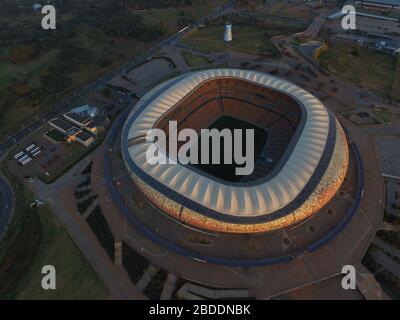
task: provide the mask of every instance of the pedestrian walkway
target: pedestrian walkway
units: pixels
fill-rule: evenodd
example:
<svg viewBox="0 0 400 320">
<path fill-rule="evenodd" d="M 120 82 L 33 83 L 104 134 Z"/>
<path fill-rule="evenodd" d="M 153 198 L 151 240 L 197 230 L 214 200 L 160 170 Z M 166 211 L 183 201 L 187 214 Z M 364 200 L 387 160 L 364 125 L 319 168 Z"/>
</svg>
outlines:
<svg viewBox="0 0 400 320">
<path fill-rule="evenodd" d="M 144 273 L 137 283 L 136 285 L 139 290 L 143 291 L 148 285 L 151 281 L 153 277 L 154 277 L 158 270 L 157 268 L 150 264 L 149 266 Z"/>
<path fill-rule="evenodd" d="M 161 295 L 160 300 L 170 300 L 173 298 L 173 294 L 175 290 L 176 286 L 177 278 L 176 276 L 172 274 L 168 274 L 168 276 L 164 285 L 163 291 L 162 291 Z"/>
<path fill-rule="evenodd" d="M 99 204 L 97 197 L 88 208 L 83 215 L 83 217 L 84 217 L 86 221 L 90 215 L 91 215 L 93 211 Z"/>
<path fill-rule="evenodd" d="M 250 298 L 249 290 L 243 289 L 212 289 L 204 287 L 190 283 L 187 283 L 179 289 L 177 294 L 179 298 L 189 300 L 196 299 L 194 300 L 207 298 L 208 299 L 243 299 Z"/>
</svg>

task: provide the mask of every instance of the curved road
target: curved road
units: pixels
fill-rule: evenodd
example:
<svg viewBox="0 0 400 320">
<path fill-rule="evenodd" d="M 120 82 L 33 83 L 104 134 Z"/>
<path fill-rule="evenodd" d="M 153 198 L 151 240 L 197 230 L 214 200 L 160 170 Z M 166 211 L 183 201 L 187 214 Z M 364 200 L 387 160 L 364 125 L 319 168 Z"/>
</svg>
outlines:
<svg viewBox="0 0 400 320">
<path fill-rule="evenodd" d="M 12 210 L 13 197 L 12 190 L 8 183 L 1 177 L 0 178 L 0 240 L 2 239 L 11 216 Z"/>
</svg>

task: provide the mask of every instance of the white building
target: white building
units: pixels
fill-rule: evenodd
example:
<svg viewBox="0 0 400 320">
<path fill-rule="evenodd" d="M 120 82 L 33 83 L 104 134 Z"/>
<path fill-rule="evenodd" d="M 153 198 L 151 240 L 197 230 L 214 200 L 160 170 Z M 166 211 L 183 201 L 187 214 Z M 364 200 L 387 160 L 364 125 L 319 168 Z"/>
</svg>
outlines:
<svg viewBox="0 0 400 320">
<path fill-rule="evenodd" d="M 232 35 L 232 25 L 231 23 L 227 23 L 225 24 L 224 41 L 227 42 L 231 42 L 233 38 Z"/>
</svg>

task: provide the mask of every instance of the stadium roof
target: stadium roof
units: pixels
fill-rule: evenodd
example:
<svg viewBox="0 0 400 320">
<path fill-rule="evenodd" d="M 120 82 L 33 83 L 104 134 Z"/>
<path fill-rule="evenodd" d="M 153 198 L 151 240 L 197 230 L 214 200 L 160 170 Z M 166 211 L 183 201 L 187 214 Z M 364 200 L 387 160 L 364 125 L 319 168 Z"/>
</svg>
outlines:
<svg viewBox="0 0 400 320">
<path fill-rule="evenodd" d="M 296 85 L 273 76 L 259 72 L 233 69 L 216 69 L 197 72 L 185 75 L 162 84 L 151 91 L 140 101 L 128 118 L 122 138 L 122 150 L 125 160 L 132 171 L 156 180 L 167 188 L 176 192 L 198 204 L 225 215 L 240 217 L 255 217 L 273 213 L 289 204 L 298 197 L 314 174 L 326 147 L 331 126 L 336 127 L 335 122 L 321 102 L 312 95 Z M 132 140 L 145 136 L 148 130 L 152 129 L 160 118 L 197 87 L 207 81 L 223 77 L 231 77 L 244 80 L 288 95 L 298 101 L 306 114 L 305 122 L 296 144 L 281 170 L 271 179 L 252 185 L 229 184 L 218 181 L 194 171 L 190 167 L 177 164 L 166 164 L 150 165 L 146 160 L 146 151 L 150 144 L 142 139 L 139 143 L 131 144 Z"/>
</svg>

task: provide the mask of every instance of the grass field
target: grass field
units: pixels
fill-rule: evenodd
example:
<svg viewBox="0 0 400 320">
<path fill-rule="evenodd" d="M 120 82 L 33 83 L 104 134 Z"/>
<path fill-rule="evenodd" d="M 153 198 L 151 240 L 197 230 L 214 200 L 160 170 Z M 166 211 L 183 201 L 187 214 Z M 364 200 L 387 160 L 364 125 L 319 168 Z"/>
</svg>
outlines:
<svg viewBox="0 0 400 320">
<path fill-rule="evenodd" d="M 218 65 L 207 66 L 203 66 L 195 67 L 191 68 L 192 71 L 198 71 L 210 69 L 228 68 L 229 68 L 229 65 L 227 64 L 216 64 Z"/>
<path fill-rule="evenodd" d="M 233 41 L 228 45 L 223 41 L 224 29 L 224 25 L 222 24 L 211 25 L 189 33 L 182 41 L 187 44 L 208 52 L 224 52 L 230 50 L 238 51 L 251 54 L 262 54 L 267 56 L 276 57 L 280 55 L 270 40 L 270 35 L 267 29 L 257 26 L 235 24 L 233 28 Z"/>
<path fill-rule="evenodd" d="M 42 227 L 43 232 L 38 250 L 29 268 L 12 294 L 16 299 L 106 299 L 108 295 L 108 291 L 89 264 L 79 251 L 65 230 L 55 218 L 48 208 L 44 207 L 37 210 Z M 41 268 L 47 264 L 53 265 L 56 269 L 57 273 L 57 289 L 53 291 L 44 291 L 41 287 L 41 278 L 42 280 Z"/>
<path fill-rule="evenodd" d="M 87 221 L 99 241 L 109 256 L 112 261 L 114 261 L 114 237 L 102 212 L 101 208 L 98 205 L 89 216 L 87 219 Z"/>
<path fill-rule="evenodd" d="M 395 67 L 393 72 L 394 72 L 391 90 L 390 96 L 391 94 L 392 99 L 399 101 L 400 101 L 400 60 L 398 57 L 397 60 L 395 63 Z"/>
<path fill-rule="evenodd" d="M 310 7 L 303 3 L 294 3 L 289 0 L 266 0 L 262 6 L 261 6 L 257 12 L 264 14 L 272 15 L 285 18 L 295 19 L 308 22 L 313 18 L 315 14 Z"/>
<path fill-rule="evenodd" d="M 43 106 L 39 105 L 35 106 L 32 100 L 27 97 L 17 97 L 11 93 L 9 87 L 15 82 L 19 82 L 26 81 L 31 89 L 34 90 L 40 87 L 39 71 L 50 65 L 52 60 L 56 57 L 57 51 L 53 50 L 40 57 L 19 65 L 13 64 L 7 61 L 0 62 L 0 138 L 8 132 L 17 128 L 22 123 L 30 119 L 44 108 L 48 100 L 46 99 L 43 100 Z M 13 98 L 7 102 L 7 97 L 11 97 Z"/>
<path fill-rule="evenodd" d="M 373 112 L 377 118 L 378 118 L 383 122 L 386 124 L 389 124 L 391 122 L 392 118 L 392 112 L 388 110 L 378 110 L 380 111 L 375 111 Z"/>
<path fill-rule="evenodd" d="M 192 54 L 192 53 L 183 51 L 185 52 L 182 52 L 182 55 L 186 62 L 188 66 L 193 67 L 197 67 L 206 65 L 212 63 L 213 61 L 208 59 L 208 58 L 201 56 Z"/>
<path fill-rule="evenodd" d="M 327 51 L 321 55 L 320 60 L 321 65 L 333 73 L 339 76 L 349 80 L 360 86 L 367 88 L 386 98 L 390 97 L 396 100 L 400 99 L 400 93 L 398 89 L 400 85 L 400 76 L 395 75 L 397 69 L 396 67 L 397 63 L 394 57 L 389 55 L 372 51 L 365 48 L 357 48 L 356 50 L 351 47 L 343 45 L 334 45 Z"/>
<path fill-rule="evenodd" d="M 15 210 L 11 224 L 4 239 L 0 245 L 0 298 L 15 299 L 105 299 L 108 295 L 108 291 L 86 260 L 82 255 L 58 220 L 47 206 L 31 210 L 30 205 L 33 199 L 32 195 L 21 185 L 14 180 L 13 187 L 17 199 Z M 45 291 L 41 289 L 41 281 L 42 277 L 41 270 L 44 265 L 54 265 L 57 273 L 57 289 L 53 291 Z M 3 172 L 6 176 L 11 177 L 7 170 L 3 167 Z"/>
<path fill-rule="evenodd" d="M 57 142 L 62 142 L 66 140 L 66 136 L 61 133 L 55 129 L 51 129 L 45 134 L 52 139 Z"/>
<path fill-rule="evenodd" d="M 179 28 L 178 24 L 180 19 L 187 21 L 185 22 L 195 21 L 209 13 L 209 12 L 219 4 L 224 3 L 224 1 L 208 1 L 208 3 L 195 5 L 191 7 L 174 8 L 156 9 L 136 11 L 132 12 L 142 17 L 145 24 L 149 26 L 160 26 L 169 33 L 175 33 Z"/>
<path fill-rule="evenodd" d="M 37 75 L 38 71 L 50 63 L 52 59 L 54 59 L 58 51 L 54 50 L 48 52 L 40 57 L 33 59 L 23 64 L 13 64 L 8 61 L 0 61 L 0 102 L 3 97 L 7 92 L 7 87 L 12 83 L 14 79 L 22 81 L 28 77 Z M 33 87 L 37 86 L 37 77 L 33 77 L 31 83 L 30 83 Z"/>
</svg>

